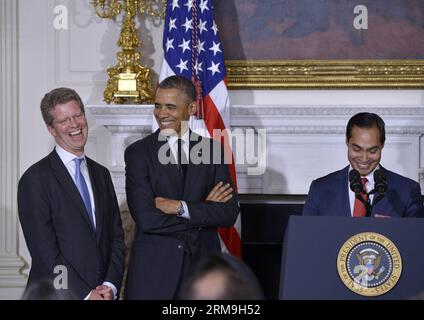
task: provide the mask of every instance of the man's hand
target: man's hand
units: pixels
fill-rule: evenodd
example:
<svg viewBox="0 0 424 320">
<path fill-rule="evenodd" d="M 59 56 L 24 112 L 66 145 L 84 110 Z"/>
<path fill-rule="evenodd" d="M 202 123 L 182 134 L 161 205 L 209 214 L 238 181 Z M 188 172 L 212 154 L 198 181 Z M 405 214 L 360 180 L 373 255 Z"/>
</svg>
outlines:
<svg viewBox="0 0 424 320">
<path fill-rule="evenodd" d="M 114 300 L 114 294 L 112 288 L 109 287 L 105 285 L 102 285 L 98 286 L 90 292 L 88 299 L 89 300 Z"/>
<path fill-rule="evenodd" d="M 214 187 L 209 193 L 206 199 L 206 201 L 225 202 L 232 198 L 232 193 L 233 189 L 229 183 L 223 184 L 223 182 L 218 182 Z"/>
<path fill-rule="evenodd" d="M 106 300 L 114 300 L 114 293 L 112 288 L 106 285 L 101 285 L 96 287 L 96 291 Z"/>
<path fill-rule="evenodd" d="M 169 199 L 161 197 L 157 197 L 154 199 L 155 203 L 155 207 L 160 210 L 164 213 L 167 214 L 172 214 L 176 215 L 180 207 L 181 203 L 179 200 Z"/>
</svg>

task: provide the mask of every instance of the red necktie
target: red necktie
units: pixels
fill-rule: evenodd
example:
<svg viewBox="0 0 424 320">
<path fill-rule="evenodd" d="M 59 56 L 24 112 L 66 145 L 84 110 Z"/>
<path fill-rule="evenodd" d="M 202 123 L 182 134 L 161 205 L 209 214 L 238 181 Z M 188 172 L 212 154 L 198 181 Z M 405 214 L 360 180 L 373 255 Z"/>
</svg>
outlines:
<svg viewBox="0 0 424 320">
<path fill-rule="evenodd" d="M 366 213 L 366 211 L 365 204 L 355 197 L 353 216 L 354 217 L 365 217 Z M 363 178 L 361 179 L 362 181 L 363 191 L 361 194 L 366 203 L 367 199 L 368 201 L 368 196 L 366 193 L 366 189 L 365 185 L 368 180 L 366 179 L 368 178 Z"/>
</svg>

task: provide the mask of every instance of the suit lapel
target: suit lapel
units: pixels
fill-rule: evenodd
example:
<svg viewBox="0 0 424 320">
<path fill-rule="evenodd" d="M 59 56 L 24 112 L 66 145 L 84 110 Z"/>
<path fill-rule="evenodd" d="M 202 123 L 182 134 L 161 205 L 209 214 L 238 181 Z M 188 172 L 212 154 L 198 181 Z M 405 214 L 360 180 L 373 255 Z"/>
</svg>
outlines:
<svg viewBox="0 0 424 320">
<path fill-rule="evenodd" d="M 102 208 L 104 204 L 99 200 L 100 193 L 103 188 L 102 184 L 99 180 L 99 176 L 100 175 L 96 174 L 94 164 L 92 160 L 86 157 L 89 175 L 92 188 L 95 205 L 95 211 L 94 209 L 95 214 L 96 224 L 96 233 L 97 241 L 99 241 L 103 226 L 103 217 L 102 212 L 104 212 Z"/>
<path fill-rule="evenodd" d="M 64 189 L 66 193 L 72 200 L 79 210 L 78 210 L 90 228 L 92 230 L 91 223 L 87 215 L 84 203 L 78 190 L 67 169 L 60 158 L 55 150 L 50 153 L 49 157 L 54 176 L 55 176 L 59 183 Z"/>
<path fill-rule="evenodd" d="M 348 174 L 349 166 L 347 166 L 347 167 L 341 170 L 338 179 L 337 188 L 338 186 L 339 190 L 344 190 L 340 198 L 340 202 L 339 207 L 343 209 L 342 210 L 339 215 L 344 216 L 351 216 L 350 200 L 349 193 L 349 183 Z"/>
<path fill-rule="evenodd" d="M 189 130 L 189 140 L 188 138 L 189 144 L 188 149 L 188 153 L 187 157 L 188 161 L 185 179 L 182 182 L 182 195 L 186 194 L 185 193 L 185 190 L 190 190 L 189 185 L 188 187 L 188 182 L 190 178 L 190 174 L 192 170 L 191 158 L 190 156 L 192 147 L 195 142 L 190 139 L 192 135 L 193 134 L 191 130 Z M 183 177 L 181 174 L 181 179 L 183 179 Z"/>
<path fill-rule="evenodd" d="M 189 163 L 187 167 L 186 179 L 185 180 L 184 191 L 186 190 L 190 190 L 190 186 L 196 185 L 194 182 L 199 178 L 200 174 L 197 174 L 197 170 L 201 169 L 203 167 L 200 165 L 196 165 L 192 163 L 192 156 L 199 158 L 197 159 L 202 159 L 202 155 L 203 149 L 201 148 L 197 151 L 193 156 L 192 151 L 192 150 L 195 145 L 202 146 L 202 145 L 201 141 L 203 137 L 198 135 L 190 130 L 189 135 Z"/>
<path fill-rule="evenodd" d="M 166 139 L 166 138 L 159 140 L 159 135 L 160 129 L 158 129 L 152 137 L 152 151 L 153 163 L 158 163 L 158 172 L 160 172 L 168 177 L 169 177 L 169 181 L 181 181 L 182 177 L 177 164 L 173 163 L 165 164 L 161 164 L 158 160 L 158 155 L 164 151 L 160 148 L 166 147 L 166 155 L 169 159 L 173 157 L 172 152 Z M 183 183 L 178 183 L 180 184 L 175 183 L 175 186 L 178 187 L 178 194 L 182 199 L 183 191 Z"/>
</svg>

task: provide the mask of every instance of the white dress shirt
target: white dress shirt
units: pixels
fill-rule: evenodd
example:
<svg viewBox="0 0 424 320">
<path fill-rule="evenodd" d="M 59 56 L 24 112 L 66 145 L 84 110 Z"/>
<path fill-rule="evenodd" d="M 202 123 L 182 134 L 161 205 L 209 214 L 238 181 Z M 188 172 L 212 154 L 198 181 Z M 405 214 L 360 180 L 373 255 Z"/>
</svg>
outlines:
<svg viewBox="0 0 424 320">
<path fill-rule="evenodd" d="M 58 145 L 56 145 L 56 151 L 62 161 L 67 169 L 73 180 L 76 184 L 75 177 L 76 169 L 75 164 L 74 158 L 80 158 L 69 152 L 65 150 Z M 93 191 L 86 161 L 84 154 L 83 156 L 81 156 L 85 159 L 81 162 L 81 172 L 86 182 L 89 193 L 92 210 L 91 214 L 93 223 L 96 228 L 95 208 L 95 204 Z"/>
<path fill-rule="evenodd" d="M 374 184 L 374 175 L 373 175 L 376 170 L 380 168 L 378 164 L 377 167 L 365 177 L 366 179 L 367 177 L 367 181 L 365 185 L 366 191 L 367 193 L 374 189 Z M 353 216 L 355 198 L 355 194 L 350 188 L 350 183 L 348 179 L 348 183 L 349 197 L 350 203 L 351 215 Z M 375 194 L 370 194 L 369 197 L 370 203 L 372 203 L 374 195 Z M 352 166 L 349 166 L 349 169 L 348 174 L 353 169 Z M 364 177 L 361 176 L 361 178 L 364 178 Z"/>
<path fill-rule="evenodd" d="M 55 149 L 62 162 L 63 162 L 75 184 L 76 164 L 74 160 L 76 158 L 80 158 L 69 152 L 64 149 L 58 145 L 56 145 Z M 81 156 L 85 159 L 81 163 L 80 169 L 88 188 L 92 210 L 91 214 L 93 219 L 92 220 L 94 223 L 94 227 L 96 227 L 95 208 L 95 204 L 93 191 L 87 165 L 86 159 L 84 154 Z M 114 296 L 116 300 L 117 297 L 117 290 L 115 285 L 109 282 L 105 281 L 103 284 L 113 289 Z M 84 300 L 88 299 L 91 293 L 88 293 Z"/>
<path fill-rule="evenodd" d="M 176 135 L 172 135 L 167 137 L 167 141 L 171 150 L 173 156 L 176 161 L 175 163 L 178 163 L 178 138 L 180 138 Z M 181 136 L 182 144 L 181 142 L 182 147 L 182 151 L 186 155 L 186 159 L 189 160 L 189 130 L 185 130 L 187 131 Z M 183 212 L 181 216 L 181 217 L 186 219 L 190 219 L 190 216 L 188 208 L 186 202 L 181 200 L 181 201 L 183 208 Z"/>
<path fill-rule="evenodd" d="M 175 163 L 178 163 L 178 139 L 179 137 L 175 135 L 172 135 L 167 137 L 167 141 L 170 147 L 173 156 L 176 161 Z M 186 156 L 187 159 L 189 159 L 189 130 L 188 130 L 181 136 L 182 144 L 182 150 Z"/>
</svg>

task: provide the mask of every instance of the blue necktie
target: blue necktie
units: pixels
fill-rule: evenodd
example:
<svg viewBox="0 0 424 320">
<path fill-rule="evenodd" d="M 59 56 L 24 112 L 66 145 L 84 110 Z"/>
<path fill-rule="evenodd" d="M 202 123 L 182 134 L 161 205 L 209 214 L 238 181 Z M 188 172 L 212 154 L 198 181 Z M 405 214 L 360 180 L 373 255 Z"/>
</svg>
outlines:
<svg viewBox="0 0 424 320">
<path fill-rule="evenodd" d="M 86 182 L 81 172 L 81 167 L 80 169 L 81 164 L 84 159 L 85 158 L 76 158 L 74 159 L 76 168 L 75 175 L 75 179 L 76 185 L 79 191 L 84 203 L 89 219 L 90 222 L 93 228 L 94 231 L 95 227 L 92 214 L 92 209 L 89 192 L 88 189 Z"/>
</svg>

